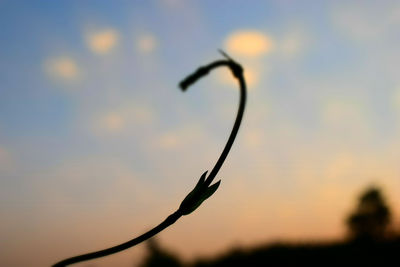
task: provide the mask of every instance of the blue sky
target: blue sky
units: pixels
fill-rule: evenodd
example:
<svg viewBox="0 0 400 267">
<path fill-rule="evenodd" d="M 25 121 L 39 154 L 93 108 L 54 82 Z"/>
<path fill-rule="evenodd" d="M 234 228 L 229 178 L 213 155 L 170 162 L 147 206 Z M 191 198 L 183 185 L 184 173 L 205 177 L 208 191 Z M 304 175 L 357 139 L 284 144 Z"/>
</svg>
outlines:
<svg viewBox="0 0 400 267">
<path fill-rule="evenodd" d="M 234 119 L 238 97 L 236 87 L 227 70 L 217 70 L 184 94 L 176 87 L 180 80 L 201 65 L 221 58 L 216 49 L 222 48 L 244 66 L 249 89 L 248 105 L 241 130 L 227 161 L 220 172 L 221 188 L 198 211 L 160 235 L 161 241 L 189 259 L 197 255 L 212 255 L 234 244 L 248 244 L 279 239 L 338 239 L 345 235 L 344 218 L 354 205 L 358 193 L 370 184 L 377 184 L 383 189 L 392 207 L 399 207 L 400 183 L 398 159 L 400 155 L 400 62 L 400 4 L 396 1 L 184 1 L 179 0 L 137 1 L 16 1 L 0 0 L 0 217 L 5 218 L 0 225 L 1 242 L 0 266 L 39 266 L 48 265 L 61 258 L 118 243 L 156 224 L 175 209 L 203 172 L 212 167 L 224 144 Z M 122 266 L 129 266 L 144 249 L 140 247 L 95 263 L 104 267 L 116 262 Z M 397 225 L 399 210 L 394 210 Z"/>
</svg>

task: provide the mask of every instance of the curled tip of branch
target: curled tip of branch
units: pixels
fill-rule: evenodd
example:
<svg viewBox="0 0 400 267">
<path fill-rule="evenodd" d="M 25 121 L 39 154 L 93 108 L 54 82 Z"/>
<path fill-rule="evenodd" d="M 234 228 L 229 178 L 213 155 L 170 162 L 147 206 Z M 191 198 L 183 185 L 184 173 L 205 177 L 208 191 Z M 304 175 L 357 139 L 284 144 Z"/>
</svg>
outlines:
<svg viewBox="0 0 400 267">
<path fill-rule="evenodd" d="M 224 57 L 230 61 L 235 62 L 228 54 L 221 49 L 218 49 L 219 53 Z"/>
<path fill-rule="evenodd" d="M 188 87 L 195 83 L 197 80 L 206 75 L 210 72 L 209 71 L 215 67 L 217 62 L 214 63 L 207 66 L 200 67 L 193 73 L 188 76 L 183 80 L 179 83 L 179 87 L 180 87 L 182 91 L 187 91 Z M 243 70 L 241 66 L 230 57 L 227 53 L 220 49 L 218 50 L 222 56 L 226 58 L 225 64 L 227 64 L 230 68 L 234 76 L 239 79 L 243 73 Z"/>
<path fill-rule="evenodd" d="M 209 73 L 209 68 L 201 67 L 200 67 L 192 74 L 187 77 L 182 81 L 181 81 L 179 85 L 182 91 L 186 91 L 189 86 L 190 86 L 197 81 L 197 80 L 206 75 Z"/>
<path fill-rule="evenodd" d="M 228 60 L 230 61 L 230 68 L 234 77 L 235 77 L 238 79 L 240 79 L 240 77 L 243 77 L 243 70 L 242 66 L 232 59 L 227 53 L 220 49 L 218 51 Z"/>
<path fill-rule="evenodd" d="M 180 206 L 178 211 L 183 215 L 187 215 L 197 209 L 204 200 L 208 198 L 216 191 L 220 184 L 220 181 L 212 185 L 211 184 L 216 176 L 223 163 L 227 156 L 237 134 L 243 114 L 245 105 L 246 91 L 245 81 L 243 75 L 243 68 L 226 53 L 220 49 L 218 50 L 225 59 L 216 61 L 199 68 L 193 73 L 188 76 L 179 84 L 180 88 L 184 91 L 199 79 L 209 73 L 213 69 L 222 66 L 228 67 L 231 71 L 234 77 L 238 80 L 240 88 L 240 100 L 239 107 L 235 123 L 226 145 L 217 162 L 207 178 L 206 176 L 207 172 L 202 175 L 194 189 L 185 197 Z"/>
</svg>

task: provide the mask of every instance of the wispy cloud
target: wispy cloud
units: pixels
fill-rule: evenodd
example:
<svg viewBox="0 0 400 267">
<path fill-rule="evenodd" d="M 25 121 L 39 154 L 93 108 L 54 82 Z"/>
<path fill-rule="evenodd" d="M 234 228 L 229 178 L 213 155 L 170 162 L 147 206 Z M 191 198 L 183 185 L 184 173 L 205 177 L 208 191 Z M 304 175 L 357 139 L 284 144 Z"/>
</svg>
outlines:
<svg viewBox="0 0 400 267">
<path fill-rule="evenodd" d="M 161 135 L 160 135 L 156 141 L 156 142 L 160 148 L 167 149 L 172 149 L 176 147 L 180 144 L 180 141 L 176 133 L 166 133 Z"/>
<path fill-rule="evenodd" d="M 260 129 L 253 129 L 245 131 L 244 138 L 244 145 L 248 147 L 249 148 L 256 148 L 260 147 L 261 144 L 263 144 L 263 141 L 266 137 L 266 133 L 264 132 Z"/>
<path fill-rule="evenodd" d="M 272 38 L 268 35 L 260 31 L 254 30 L 238 30 L 233 32 L 226 38 L 225 42 L 225 46 L 228 52 L 234 55 L 248 57 L 252 58 L 261 56 L 270 53 L 274 47 L 274 42 Z"/>
<path fill-rule="evenodd" d="M 119 41 L 120 35 L 117 30 L 110 28 L 106 29 L 105 29 L 98 31 L 89 32 L 85 34 L 85 38 L 87 45 L 91 51 L 97 54 L 106 54 L 110 52 L 118 43 Z"/>
<path fill-rule="evenodd" d="M 310 33 L 303 27 L 295 26 L 289 30 L 278 43 L 278 47 L 283 56 L 287 58 L 291 58 L 300 55 L 307 49 L 310 44 Z"/>
<path fill-rule="evenodd" d="M 186 146 L 197 143 L 201 140 L 205 141 L 205 133 L 198 126 L 194 125 L 189 125 L 187 126 L 171 130 L 160 134 L 155 138 L 154 142 L 154 149 L 163 149 L 168 150 L 175 149 L 179 149 L 183 150 Z"/>
<path fill-rule="evenodd" d="M 331 126 L 350 126 L 352 125 L 351 129 L 357 126 L 368 126 L 367 118 L 366 109 L 361 102 L 345 98 L 343 99 L 329 98 L 322 102 L 321 118 L 324 124 Z"/>
<path fill-rule="evenodd" d="M 383 5 L 382 3 L 371 1 L 350 1 L 345 4 L 337 5 L 333 10 L 331 16 L 334 26 L 353 40 L 364 41 L 371 41 L 376 38 L 381 37 L 384 35 L 388 36 L 388 34 L 397 32 L 400 22 L 399 16 L 400 12 L 400 6 L 397 1 L 390 2 Z"/>
<path fill-rule="evenodd" d="M 79 76 L 79 70 L 78 66 L 76 62 L 73 58 L 66 56 L 60 56 L 62 57 L 58 57 L 47 59 L 44 64 L 44 68 L 46 73 L 52 78 L 59 79 L 67 81 L 76 80 Z"/>
<path fill-rule="evenodd" d="M 249 89 L 253 89 L 259 86 L 265 74 L 266 68 L 266 63 L 263 57 L 264 56 L 271 53 L 274 49 L 276 45 L 276 41 L 268 34 L 258 30 L 252 29 L 238 29 L 228 34 L 224 41 L 224 47 L 228 53 L 241 62 L 244 68 L 244 75 Z M 229 71 L 217 71 L 217 80 L 220 84 L 232 86 L 236 86 L 236 82 Z"/>
<path fill-rule="evenodd" d="M 101 119 L 100 124 L 101 128 L 102 128 L 110 132 L 121 132 L 125 126 L 125 118 L 120 114 L 116 112 L 112 112 L 105 114 Z"/>
<path fill-rule="evenodd" d="M 159 44 L 157 39 L 153 34 L 147 33 L 148 34 L 144 34 L 138 37 L 136 43 L 137 50 L 141 53 L 147 54 L 155 51 L 157 48 Z"/>
<path fill-rule="evenodd" d="M 156 117 L 154 110 L 150 107 L 144 105 L 140 105 L 136 103 L 131 103 L 130 105 L 125 105 L 102 112 L 97 114 L 92 118 L 94 122 L 92 130 L 95 134 L 119 134 L 125 132 L 130 132 L 134 130 L 133 128 L 139 124 L 151 124 Z"/>
</svg>

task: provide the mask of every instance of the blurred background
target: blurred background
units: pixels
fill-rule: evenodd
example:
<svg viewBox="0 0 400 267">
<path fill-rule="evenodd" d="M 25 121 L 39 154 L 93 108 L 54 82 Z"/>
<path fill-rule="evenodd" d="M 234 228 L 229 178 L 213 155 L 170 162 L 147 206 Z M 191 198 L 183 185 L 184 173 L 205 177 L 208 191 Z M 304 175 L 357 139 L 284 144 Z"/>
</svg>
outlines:
<svg viewBox="0 0 400 267">
<path fill-rule="evenodd" d="M 223 181 L 218 191 L 197 210 L 157 236 L 160 243 L 177 252 L 185 261 L 216 255 L 232 247 L 242 247 L 281 240 L 330 242 L 345 239 L 347 235 L 346 218 L 353 211 L 360 193 L 370 186 L 379 187 L 392 211 L 391 221 L 394 229 L 400 227 L 400 139 L 400 3 L 396 1 L 211 1 L 160 0 L 156 1 L 0 1 L 0 266 L 48 266 L 63 258 L 108 247 L 128 240 L 156 225 L 177 208 L 203 172 L 212 168 L 224 145 L 232 126 L 238 103 L 238 89 L 228 70 L 218 69 L 183 94 L 177 87 L 180 80 L 200 66 L 221 58 L 216 49 L 221 48 L 243 65 L 249 89 L 247 108 L 237 140 L 218 176 Z M 78 266 L 136 266 L 143 257 L 146 247 L 141 245 L 121 253 Z"/>
</svg>

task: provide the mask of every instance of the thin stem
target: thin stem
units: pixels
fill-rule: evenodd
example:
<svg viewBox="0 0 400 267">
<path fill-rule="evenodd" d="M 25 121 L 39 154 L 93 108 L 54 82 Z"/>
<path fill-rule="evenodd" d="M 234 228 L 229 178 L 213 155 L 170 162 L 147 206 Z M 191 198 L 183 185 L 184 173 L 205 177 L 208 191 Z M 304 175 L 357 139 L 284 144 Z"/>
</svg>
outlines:
<svg viewBox="0 0 400 267">
<path fill-rule="evenodd" d="M 102 250 L 81 255 L 69 258 L 61 261 L 53 265 L 53 267 L 63 267 L 72 264 L 93 259 L 102 257 L 119 252 L 134 246 L 150 238 L 163 230 L 177 221 L 182 215 L 178 210 L 169 216 L 161 223 L 157 226 L 145 233 L 131 240 L 113 247 Z"/>
<path fill-rule="evenodd" d="M 246 85 L 244 80 L 242 67 L 231 59 L 225 54 L 222 52 L 224 56 L 228 58 L 228 60 L 222 60 L 214 62 L 204 67 L 199 68 L 196 72 L 189 76 L 179 84 L 182 90 L 186 90 L 189 86 L 208 73 L 212 69 L 222 66 L 226 66 L 230 68 L 234 76 L 238 79 L 240 88 L 240 95 L 239 106 L 235 122 L 227 142 L 221 154 L 211 172 L 205 181 L 205 187 L 201 187 L 207 189 L 217 174 L 226 158 L 232 146 L 240 126 L 244 112 L 246 99 Z M 169 216 L 160 224 L 142 235 L 124 243 L 106 249 L 69 258 L 61 261 L 53 265 L 53 267 L 59 267 L 64 266 L 113 254 L 134 246 L 150 238 L 176 222 L 182 215 L 187 214 L 182 208 L 182 203 L 181 208 Z M 193 199 L 194 203 L 190 203 L 195 206 L 199 199 Z M 202 194 L 195 196 L 201 198 Z"/>
<path fill-rule="evenodd" d="M 245 107 L 246 97 L 246 87 L 245 82 L 243 78 L 243 75 L 241 75 L 237 77 L 239 81 L 240 89 L 240 95 L 239 106 L 234 125 L 233 126 L 231 133 L 225 146 L 224 149 L 208 177 L 212 181 L 217 174 L 222 165 L 226 158 L 233 144 L 238 132 L 243 116 Z M 230 60 L 229 63 L 231 64 Z"/>
<path fill-rule="evenodd" d="M 218 68 L 216 67 L 226 66 L 230 68 L 234 76 L 238 79 L 239 83 L 240 91 L 240 95 L 238 111 L 236 117 L 233 127 L 227 142 L 221 154 L 209 175 L 207 179 L 208 186 L 213 180 L 222 166 L 232 146 L 238 132 L 243 116 L 245 107 L 246 99 L 246 86 L 243 74 L 243 71 L 240 65 L 228 57 L 228 60 L 222 60 L 214 62 L 204 67 L 200 67 L 197 71 L 185 79 L 180 85 L 182 90 L 186 90 L 190 85 L 202 77 L 209 73 L 212 69 Z M 228 55 L 222 52 L 225 57 Z"/>
</svg>

